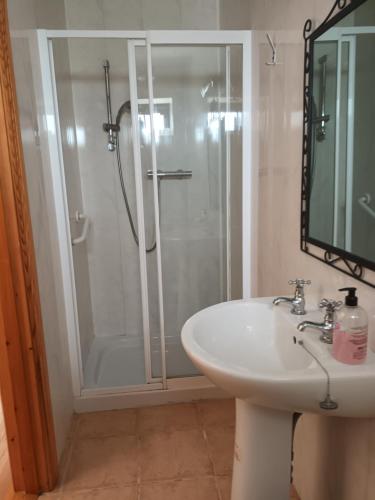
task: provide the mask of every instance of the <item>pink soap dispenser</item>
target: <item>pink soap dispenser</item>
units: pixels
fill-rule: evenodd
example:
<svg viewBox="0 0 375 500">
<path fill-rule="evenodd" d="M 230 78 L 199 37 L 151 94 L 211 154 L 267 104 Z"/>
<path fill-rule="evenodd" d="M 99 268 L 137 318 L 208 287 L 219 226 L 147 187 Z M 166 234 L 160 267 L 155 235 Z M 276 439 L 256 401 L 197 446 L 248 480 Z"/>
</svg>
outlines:
<svg viewBox="0 0 375 500">
<path fill-rule="evenodd" d="M 354 365 L 363 363 L 366 359 L 367 353 L 368 329 L 368 319 L 366 311 L 358 305 L 358 298 L 356 295 L 356 288 L 352 287 L 348 287 L 338 290 L 349 292 L 345 298 L 345 304 L 338 313 L 336 326 L 333 336 L 333 345 L 332 354 L 335 359 L 341 362 Z"/>
</svg>

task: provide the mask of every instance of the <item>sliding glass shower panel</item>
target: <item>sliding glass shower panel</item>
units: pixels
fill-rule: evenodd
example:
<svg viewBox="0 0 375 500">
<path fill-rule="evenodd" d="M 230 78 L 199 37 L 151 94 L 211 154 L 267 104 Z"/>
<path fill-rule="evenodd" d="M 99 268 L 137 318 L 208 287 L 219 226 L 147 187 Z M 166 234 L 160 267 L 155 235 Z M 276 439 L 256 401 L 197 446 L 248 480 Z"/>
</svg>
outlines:
<svg viewBox="0 0 375 500">
<path fill-rule="evenodd" d="M 138 232 L 131 121 L 128 104 L 130 98 L 127 47 L 125 40 L 72 38 L 53 40 L 53 53 L 60 121 L 67 198 L 69 210 L 71 234 L 73 240 L 82 234 L 86 219 L 89 225 L 86 239 L 72 246 L 84 384 L 84 388 L 98 388 L 146 384 L 145 368 L 139 254 L 137 243 Z M 106 101 L 104 65 L 108 71 L 113 123 L 117 123 L 118 129 L 115 134 L 115 149 L 109 150 L 109 134 L 103 130 L 103 124 L 108 123 L 108 110 Z"/>
<path fill-rule="evenodd" d="M 195 376 L 198 372 L 185 354 L 180 339 L 181 329 L 185 321 L 196 312 L 211 305 L 227 300 L 228 252 L 228 238 L 230 233 L 227 202 L 228 186 L 227 166 L 230 162 L 227 157 L 231 117 L 234 129 L 240 126 L 241 112 L 237 118 L 230 115 L 228 60 L 228 52 L 226 46 L 152 46 L 152 61 L 154 104 L 154 124 L 157 153 L 157 165 L 160 178 L 160 226 L 166 350 L 167 377 Z M 242 158 L 239 152 L 237 168 L 241 172 Z"/>
</svg>

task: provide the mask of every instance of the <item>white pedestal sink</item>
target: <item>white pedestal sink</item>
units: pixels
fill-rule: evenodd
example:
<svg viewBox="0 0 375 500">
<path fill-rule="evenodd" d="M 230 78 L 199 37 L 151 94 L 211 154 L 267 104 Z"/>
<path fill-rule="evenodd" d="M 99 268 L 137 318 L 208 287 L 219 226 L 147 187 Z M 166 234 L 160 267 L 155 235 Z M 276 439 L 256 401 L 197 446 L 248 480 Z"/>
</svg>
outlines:
<svg viewBox="0 0 375 500">
<path fill-rule="evenodd" d="M 345 417 L 375 417 L 375 355 L 370 352 L 365 364 L 357 366 L 344 365 L 334 360 L 330 353 L 332 347 L 319 341 L 319 331 L 299 332 L 296 327 L 299 322 L 306 319 L 315 321 L 321 318 L 321 311 L 310 312 L 304 317 L 291 316 L 287 305 L 274 307 L 271 297 L 244 301 L 227 302 L 200 311 L 186 322 L 182 331 L 182 341 L 187 354 L 198 368 L 213 382 L 236 398 L 236 430 L 232 490 L 232 500 L 287 500 L 289 496 L 293 417 L 294 412 L 306 412 Z M 327 397 L 327 375 L 315 358 L 320 362 L 329 373 L 331 398 L 339 405 L 336 410 L 325 410 L 319 405 Z"/>
</svg>

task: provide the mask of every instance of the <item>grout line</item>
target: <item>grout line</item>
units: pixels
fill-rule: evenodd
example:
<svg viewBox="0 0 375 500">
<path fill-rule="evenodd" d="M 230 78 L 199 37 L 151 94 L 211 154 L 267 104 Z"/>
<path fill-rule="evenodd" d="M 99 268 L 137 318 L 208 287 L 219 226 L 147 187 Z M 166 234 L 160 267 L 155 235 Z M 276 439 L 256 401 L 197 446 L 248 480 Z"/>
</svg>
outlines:
<svg viewBox="0 0 375 500">
<path fill-rule="evenodd" d="M 207 453 L 212 466 L 214 483 L 215 483 L 216 492 L 218 500 L 223 500 L 223 498 L 218 481 L 219 477 L 226 477 L 231 474 L 219 474 L 216 469 L 215 462 L 211 454 L 209 445 L 209 441 L 207 431 L 210 426 L 207 424 L 207 430 L 204 420 L 202 411 L 197 403 L 197 409 L 204 439 L 206 444 Z M 219 424 L 219 427 L 223 427 L 224 425 Z"/>
<path fill-rule="evenodd" d="M 199 407 L 199 403 L 197 402 L 193 402 L 197 416 L 198 424 L 201 429 L 204 429 L 204 422 L 203 417 L 201 413 L 201 411 Z"/>
<path fill-rule="evenodd" d="M 213 458 L 211 455 L 209 446 L 207 433 L 204 427 L 203 426 L 202 431 L 203 437 L 205 442 L 207 454 L 212 468 L 215 487 L 218 500 L 223 500 L 221 496 L 220 488 L 219 487 L 215 465 Z M 203 423 L 203 418 L 202 421 Z"/>
</svg>

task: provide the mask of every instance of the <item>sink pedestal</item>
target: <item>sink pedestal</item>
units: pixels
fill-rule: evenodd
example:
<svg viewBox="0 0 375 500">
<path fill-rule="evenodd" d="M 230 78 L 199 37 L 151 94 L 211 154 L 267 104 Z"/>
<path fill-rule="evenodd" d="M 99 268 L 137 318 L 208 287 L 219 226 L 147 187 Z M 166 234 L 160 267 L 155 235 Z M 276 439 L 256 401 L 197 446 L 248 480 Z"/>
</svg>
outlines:
<svg viewBox="0 0 375 500">
<path fill-rule="evenodd" d="M 292 439 L 293 417 L 292 413 L 266 408 L 254 405 L 245 400 L 236 399 L 236 426 L 232 492 L 231 500 L 288 500 L 290 495 L 290 480 Z"/>
</svg>

